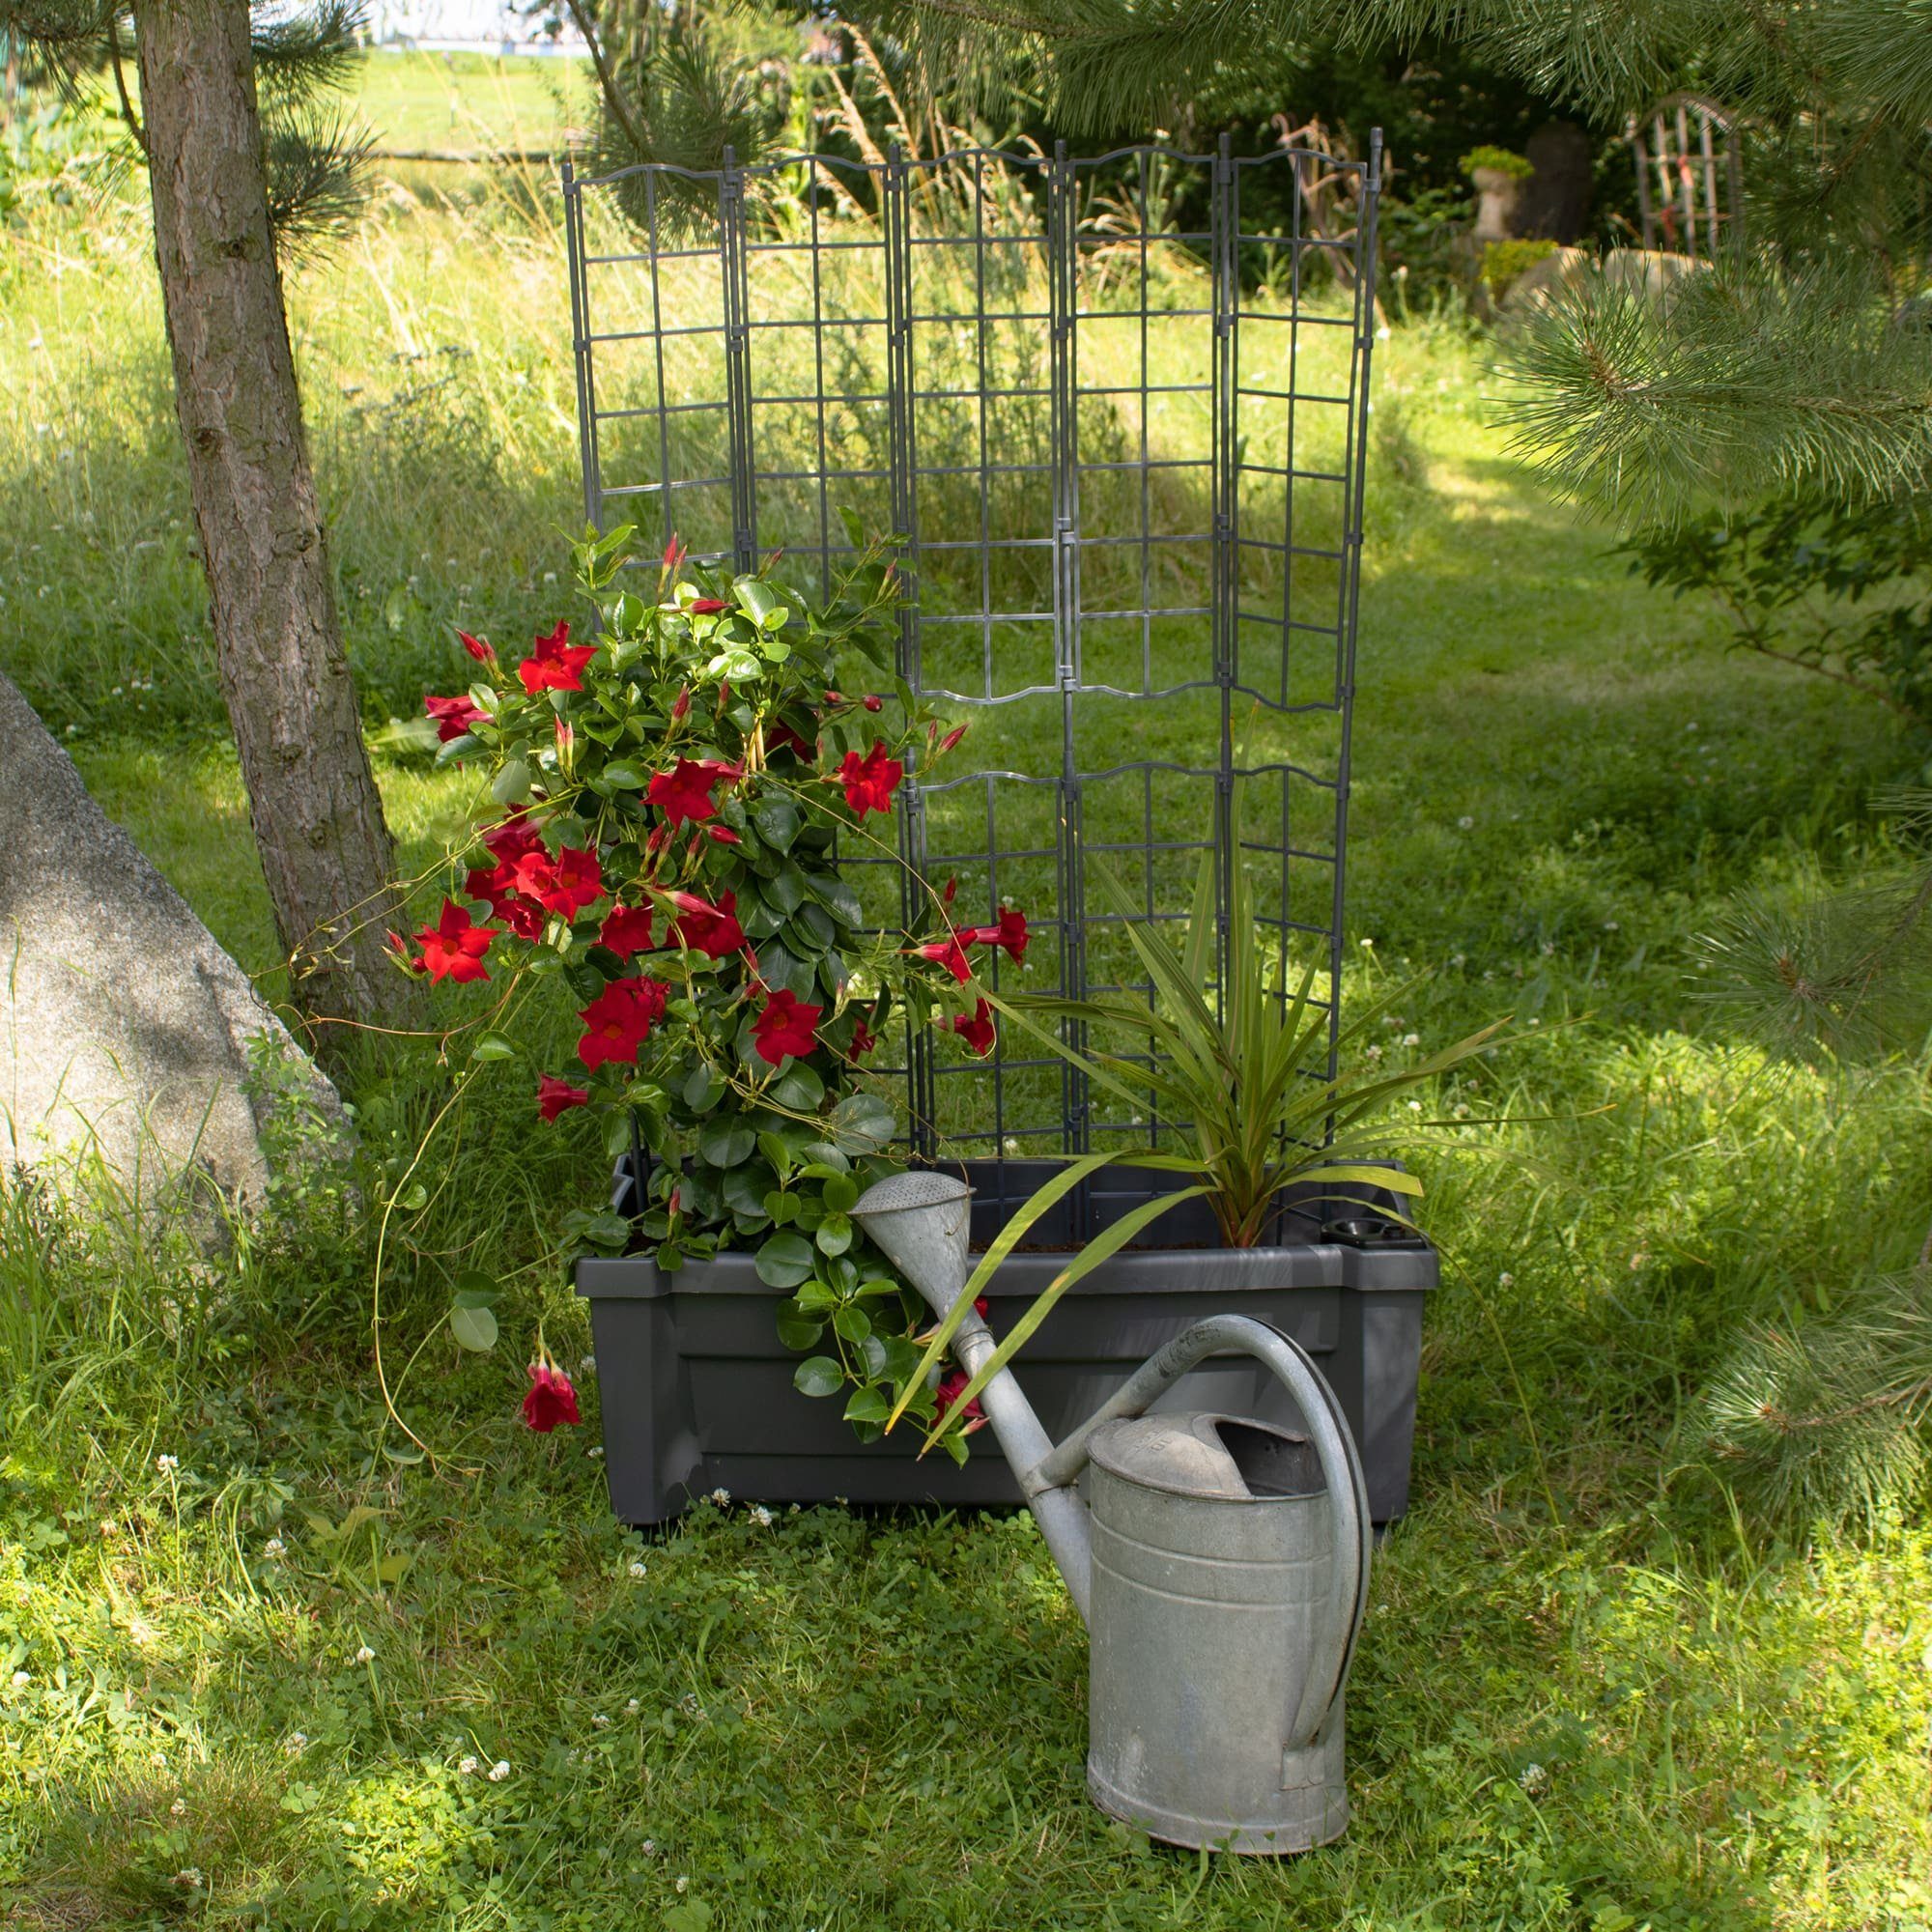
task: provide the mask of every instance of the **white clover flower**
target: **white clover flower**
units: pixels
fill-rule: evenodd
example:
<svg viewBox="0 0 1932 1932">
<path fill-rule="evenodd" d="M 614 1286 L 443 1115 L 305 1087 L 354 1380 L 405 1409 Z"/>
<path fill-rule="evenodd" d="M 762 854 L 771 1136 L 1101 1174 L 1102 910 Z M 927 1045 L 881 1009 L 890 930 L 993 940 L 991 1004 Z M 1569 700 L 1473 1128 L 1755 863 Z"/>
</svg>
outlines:
<svg viewBox="0 0 1932 1932">
<path fill-rule="evenodd" d="M 468 1776 L 475 1774 L 480 1768 L 479 1760 L 473 1755 L 466 1755 L 461 1760 L 458 1767 L 461 1775 Z"/>
<path fill-rule="evenodd" d="M 1466 955 L 1461 952 L 1452 955 L 1450 962 L 1452 966 L 1460 968 L 1466 963 Z"/>
<path fill-rule="evenodd" d="M 635 1716 L 640 1711 L 640 1701 L 635 1696 L 628 1700 L 624 1708 L 626 1715 Z"/>
<path fill-rule="evenodd" d="M 547 584 L 554 584 L 557 581 L 557 574 L 554 571 L 545 571 L 543 575 L 543 582 Z"/>
<path fill-rule="evenodd" d="M 285 1753 L 292 1756 L 298 1754 L 307 1747 L 309 1740 L 306 1734 L 298 1730 L 290 1734 L 283 1744 Z"/>
<path fill-rule="evenodd" d="M 170 1807 L 170 1815 L 177 1817 L 185 1816 L 187 1810 L 187 1806 L 185 1799 L 178 1797 L 172 1804 Z"/>
<path fill-rule="evenodd" d="M 590 1460 L 602 1460 L 605 1454 L 603 1445 L 593 1445 L 586 1450 L 586 1457 Z"/>
<path fill-rule="evenodd" d="M 156 1467 L 157 1472 L 165 1474 L 177 1471 L 179 1467 L 179 1459 L 171 1454 L 160 1454 L 156 1459 Z"/>
<path fill-rule="evenodd" d="M 645 1562 L 639 1560 L 633 1560 L 629 1566 L 629 1576 L 635 1579 L 641 1579 L 647 1575 Z"/>
<path fill-rule="evenodd" d="M 688 1890 L 690 1881 L 687 1875 L 679 1874 L 675 1882 L 675 1890 L 681 1894 Z"/>
<path fill-rule="evenodd" d="M 648 1858 L 654 1856 L 658 1850 L 654 1839 L 647 1838 L 641 1842 L 639 1849 L 641 1855 Z"/>
<path fill-rule="evenodd" d="M 1541 1796 L 1548 1789 L 1550 1780 L 1548 1771 L 1542 1764 L 1533 1762 L 1525 1766 L 1519 1780 L 1523 1791 L 1533 1798 Z"/>
<path fill-rule="evenodd" d="M 594 1354 L 585 1354 L 580 1361 L 580 1373 L 588 1374 L 595 1372 L 596 1363 Z"/>
<path fill-rule="evenodd" d="M 1382 1049 L 1379 1043 L 1372 1042 L 1364 1050 L 1366 1057 L 1371 1060 L 1378 1060 L 1382 1055 Z"/>
<path fill-rule="evenodd" d="M 1604 922 L 1604 929 L 1607 931 L 1616 931 L 1620 929 L 1620 923 L 1614 919 Z"/>
<path fill-rule="evenodd" d="M 1411 1032 L 1403 1036 L 1401 1044 L 1406 1047 L 1412 1047 L 1419 1046 L 1422 1038 L 1418 1033 Z"/>
<path fill-rule="evenodd" d="M 1516 1278 L 1512 1272 L 1505 1270 L 1498 1275 L 1498 1285 L 1503 1288 L 1513 1287 Z"/>
<path fill-rule="evenodd" d="M 270 1538 L 264 1547 L 264 1554 L 270 1559 L 280 1558 L 285 1554 L 286 1547 L 282 1539 L 277 1536 Z"/>
<path fill-rule="evenodd" d="M 1473 816 L 1465 814 L 1460 817 L 1458 821 L 1459 828 L 1465 830 L 1472 829 L 1475 822 Z"/>
<path fill-rule="evenodd" d="M 359 1664 L 369 1664 L 375 1661 L 376 1654 L 372 1648 L 365 1643 L 358 1647 L 355 1657 L 355 1662 Z"/>
<path fill-rule="evenodd" d="M 773 1512 L 768 1508 L 760 1504 L 753 1504 L 749 1512 L 753 1520 L 762 1527 L 770 1527 L 775 1520 Z"/>
<path fill-rule="evenodd" d="M 1359 942 L 1360 948 L 1364 950 L 1373 950 L 1375 943 L 1372 937 L 1363 937 Z"/>
<path fill-rule="evenodd" d="M 731 1499 L 728 1490 L 721 1486 L 710 1492 L 709 1500 L 721 1508 L 728 1506 Z"/>
<path fill-rule="evenodd" d="M 593 1714 L 592 1720 L 593 1726 L 600 1729 L 607 1728 L 611 1725 L 612 1719 L 606 1714 L 601 1712 Z"/>
<path fill-rule="evenodd" d="M 11 1681 L 13 1688 L 16 1690 L 23 1689 L 29 1686 L 31 1682 L 31 1675 L 23 1669 L 17 1669 L 13 1674 Z"/>
<path fill-rule="evenodd" d="M 1408 1110 L 1420 1113 L 1422 1110 L 1422 1103 L 1418 1100 L 1412 1099 L 1407 1102 Z"/>
<path fill-rule="evenodd" d="M 185 1889 L 200 1889 L 205 1884 L 204 1874 L 198 1868 L 190 1866 L 182 1869 L 175 1874 L 174 1883 Z"/>
<path fill-rule="evenodd" d="M 507 1761 L 498 1761 L 492 1766 L 488 1776 L 491 1781 L 499 1782 L 508 1778 L 511 1774 L 511 1767 Z"/>
</svg>

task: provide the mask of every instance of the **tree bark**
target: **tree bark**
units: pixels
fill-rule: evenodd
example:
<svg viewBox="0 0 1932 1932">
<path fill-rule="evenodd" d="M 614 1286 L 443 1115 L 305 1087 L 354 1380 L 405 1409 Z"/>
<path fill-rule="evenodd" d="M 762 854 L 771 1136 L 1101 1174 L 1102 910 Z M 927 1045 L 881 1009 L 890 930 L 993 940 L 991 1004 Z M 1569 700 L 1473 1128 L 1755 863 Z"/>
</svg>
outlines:
<svg viewBox="0 0 1932 1932">
<path fill-rule="evenodd" d="M 293 994 L 325 1059 L 339 1060 L 351 1024 L 405 1021 L 415 1004 L 413 990 L 384 958 L 384 929 L 400 912 L 391 842 L 365 748 L 333 590 L 270 234 L 247 0 L 136 0 L 136 44 L 159 274 L 195 521 L 211 595 L 219 671 L 279 937 L 290 963 Z"/>
</svg>

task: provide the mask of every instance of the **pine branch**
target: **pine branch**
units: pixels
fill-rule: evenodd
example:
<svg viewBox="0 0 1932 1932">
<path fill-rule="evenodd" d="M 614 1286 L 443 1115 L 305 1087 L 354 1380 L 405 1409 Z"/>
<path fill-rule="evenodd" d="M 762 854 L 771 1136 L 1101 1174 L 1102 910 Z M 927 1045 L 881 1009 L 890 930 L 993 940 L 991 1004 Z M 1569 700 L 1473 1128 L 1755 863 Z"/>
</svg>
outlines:
<svg viewBox="0 0 1932 1932">
<path fill-rule="evenodd" d="M 353 83 L 362 59 L 360 38 L 367 26 L 367 10 L 362 0 L 314 0 L 301 12 L 267 15 L 257 11 L 251 22 L 251 47 L 259 87 L 276 108 L 296 109 L 309 104 L 325 95 L 345 92 Z"/>
</svg>

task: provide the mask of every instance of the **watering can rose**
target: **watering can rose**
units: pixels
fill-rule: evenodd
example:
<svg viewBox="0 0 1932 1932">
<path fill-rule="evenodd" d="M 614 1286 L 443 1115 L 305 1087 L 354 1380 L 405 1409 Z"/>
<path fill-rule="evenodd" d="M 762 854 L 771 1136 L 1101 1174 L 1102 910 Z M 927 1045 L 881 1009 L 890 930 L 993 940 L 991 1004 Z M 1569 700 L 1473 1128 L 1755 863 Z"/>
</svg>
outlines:
<svg viewBox="0 0 1932 1932">
<path fill-rule="evenodd" d="M 901 1399 L 931 1421 L 942 1398 L 938 1376 L 921 1377 L 916 1299 L 847 1214 L 865 1185 L 891 1171 L 899 1086 L 868 1070 L 901 1061 L 910 1033 L 927 1029 L 951 1055 L 994 1053 L 996 1027 L 980 975 L 1023 965 L 1029 934 L 1023 910 L 995 902 L 972 924 L 952 884 L 901 891 L 896 810 L 908 775 L 928 773 L 964 735 L 925 709 L 895 672 L 896 586 L 882 545 L 859 545 L 850 568 L 816 606 L 766 567 L 731 580 L 693 570 L 675 540 L 653 566 L 627 568 L 628 528 L 579 546 L 580 584 L 596 609 L 579 642 L 562 621 L 508 664 L 485 638 L 457 633 L 476 681 L 464 693 L 425 699 L 442 761 L 474 770 L 485 807 L 437 923 L 393 945 L 404 965 L 438 981 L 488 985 L 476 1057 L 526 1059 L 516 1027 L 560 1009 L 578 1022 L 567 1064 L 530 1069 L 534 1105 L 547 1122 L 581 1113 L 601 1119 L 610 1154 L 635 1153 L 649 1172 L 629 1228 L 582 1210 L 567 1225 L 590 1245 L 639 1247 L 668 1271 L 725 1247 L 747 1248 L 775 1291 L 784 1339 L 814 1352 L 800 1373 L 809 1393 L 849 1392 L 847 1413 L 865 1437 Z M 869 907 L 855 883 L 867 877 L 882 888 Z M 841 871 L 841 858 L 888 862 Z"/>
</svg>

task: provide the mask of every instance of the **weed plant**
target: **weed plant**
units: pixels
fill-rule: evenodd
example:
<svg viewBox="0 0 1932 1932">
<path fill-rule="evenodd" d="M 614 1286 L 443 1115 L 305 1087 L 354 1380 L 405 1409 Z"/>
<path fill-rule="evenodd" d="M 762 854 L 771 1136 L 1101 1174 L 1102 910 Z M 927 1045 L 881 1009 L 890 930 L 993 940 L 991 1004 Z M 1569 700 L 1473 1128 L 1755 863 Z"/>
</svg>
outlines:
<svg viewBox="0 0 1932 1932">
<path fill-rule="evenodd" d="M 1351 836 L 1350 970 L 1369 988 L 1434 972 L 1376 1041 L 1384 1064 L 1423 1054 L 1509 1010 L 1532 1040 L 1428 1096 L 1431 1113 L 1511 1116 L 1501 1160 L 1435 1163 L 1421 1211 L 1446 1261 L 1429 1314 L 1412 1510 L 1382 1548 L 1350 1706 L 1354 1825 L 1338 1847 L 1280 1865 L 1176 1856 L 1105 1823 L 1082 1796 L 1084 1639 L 1029 1522 L 1004 1516 L 777 1514 L 710 1502 L 656 1540 L 614 1526 L 604 1502 L 587 1330 L 550 1246 L 560 1212 L 601 1197 L 605 1158 L 581 1122 L 538 1122 L 522 1070 L 487 1068 L 409 1179 L 449 1078 L 428 1049 L 374 1054 L 352 1087 L 362 1141 L 352 1181 L 297 1190 L 214 1260 L 166 1226 L 134 1236 L 18 1184 L 0 1196 L 0 1886 L 19 1925 L 539 1928 L 1016 1927 L 1896 1928 L 1932 1922 L 1923 1822 L 1932 1543 L 1910 1497 L 1859 1547 L 1766 1525 L 1734 1501 L 1695 1450 L 1697 1406 L 1747 1319 L 1798 1321 L 1916 1252 L 1932 1166 L 1923 1068 L 1775 1071 L 1725 1034 L 1687 982 L 1688 941 L 1740 886 L 1795 897 L 1892 865 L 1863 799 L 1925 756 L 1881 714 L 1795 672 L 1683 650 L 1686 618 L 1507 467 L 1479 402 L 1478 353 L 1457 330 L 1415 326 L 1380 345 Z M 0 652 L 103 798 L 250 968 L 271 976 L 273 946 L 213 682 L 143 223 L 112 205 L 27 208 L 0 247 Z M 358 673 L 375 724 L 452 681 L 452 621 L 512 640 L 559 614 L 557 528 L 579 515 L 562 252 L 547 203 L 512 194 L 389 201 L 294 297 L 294 320 Z M 414 756 L 384 751 L 380 774 L 411 865 L 429 867 L 465 801 Z M 516 1422 L 523 1344 L 538 1327 L 585 1389 L 585 1428 L 536 1438 Z M 504 1349 L 466 1355 L 442 1326 L 454 1273 L 476 1265 L 500 1279 Z M 439 1452 L 423 1463 L 384 1411 L 369 1345 L 378 1287 L 384 1373 L 401 1416 Z M 398 1199 L 379 1284 L 369 1208 Z"/>
</svg>

